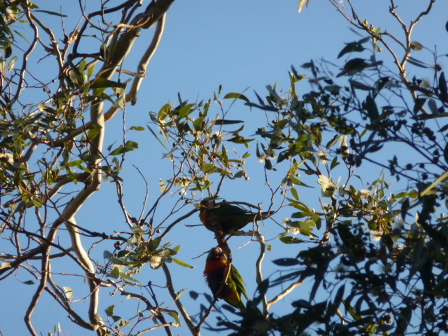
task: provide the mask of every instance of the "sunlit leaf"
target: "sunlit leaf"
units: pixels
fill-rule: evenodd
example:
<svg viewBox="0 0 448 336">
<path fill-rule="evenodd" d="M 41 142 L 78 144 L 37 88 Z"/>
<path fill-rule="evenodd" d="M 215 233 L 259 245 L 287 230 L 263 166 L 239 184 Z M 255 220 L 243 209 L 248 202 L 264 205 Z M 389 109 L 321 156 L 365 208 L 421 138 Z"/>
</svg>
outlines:
<svg viewBox="0 0 448 336">
<path fill-rule="evenodd" d="M 195 267 L 180 260 L 176 258 L 172 258 L 172 261 L 183 267 L 191 268 L 191 269 L 195 268 Z"/>
<path fill-rule="evenodd" d="M 90 84 L 90 88 L 108 88 L 115 87 L 124 88 L 126 87 L 126 83 L 122 83 L 105 79 L 106 78 L 97 78 L 95 81 Z"/>
<path fill-rule="evenodd" d="M 138 143 L 128 140 L 125 144 L 120 146 L 111 152 L 110 155 L 117 156 L 115 155 L 120 155 L 138 148 Z"/>
<path fill-rule="evenodd" d="M 172 311 L 172 310 L 167 313 L 174 318 L 177 324 L 181 326 L 182 324 L 181 325 L 181 320 L 180 320 L 178 312 L 174 311 Z"/>
<path fill-rule="evenodd" d="M 107 307 L 105 310 L 106 315 L 109 316 L 113 316 L 115 307 L 115 305 L 110 305 L 112 306 Z"/>
<path fill-rule="evenodd" d="M 299 195 L 297 190 L 295 189 L 297 188 L 291 188 L 290 191 L 293 197 L 297 200 L 299 200 Z"/>
<path fill-rule="evenodd" d="M 299 14 L 302 10 L 304 5 L 306 4 L 307 7 L 310 1 L 311 0 L 309 0 L 301 0 L 299 1 L 298 10 Z"/>
<path fill-rule="evenodd" d="M 71 287 L 62 287 L 64 290 L 65 295 L 67 299 L 68 300 L 70 301 L 72 299 L 73 295 L 73 291 Z"/>
<path fill-rule="evenodd" d="M 243 94 L 237 93 L 229 93 L 224 96 L 224 99 L 239 99 L 243 100 L 249 104 L 250 104 L 250 100 L 245 96 Z"/>
<path fill-rule="evenodd" d="M 6 262 L 5 262 L 1 264 L 0 265 L 0 270 L 3 269 L 10 268 L 12 267 L 10 263 Z"/>
<path fill-rule="evenodd" d="M 410 44 L 411 49 L 416 50 L 414 51 L 419 51 L 423 49 L 424 48 L 422 44 L 416 41 L 412 41 Z"/>
<path fill-rule="evenodd" d="M 218 172 L 218 168 L 215 165 L 207 163 L 204 163 L 201 167 L 201 171 L 205 173 L 210 174 Z"/>
<path fill-rule="evenodd" d="M 186 290 L 187 289 L 183 289 L 179 291 L 176 296 L 174 300 L 175 301 L 177 301 L 183 294 Z"/>
<path fill-rule="evenodd" d="M 179 120 L 180 119 L 184 118 L 194 111 L 194 106 L 195 108 L 196 104 L 188 104 L 184 106 L 179 110 L 178 118 L 179 116 Z"/>
<path fill-rule="evenodd" d="M 87 136 L 89 140 L 91 140 L 95 138 L 100 132 L 102 128 L 100 125 L 96 124 L 95 123 L 88 131 Z"/>
<path fill-rule="evenodd" d="M 118 268 L 116 267 L 114 267 L 112 271 L 109 274 L 109 276 L 113 278 L 118 279 L 120 275 L 120 272 Z"/>
</svg>

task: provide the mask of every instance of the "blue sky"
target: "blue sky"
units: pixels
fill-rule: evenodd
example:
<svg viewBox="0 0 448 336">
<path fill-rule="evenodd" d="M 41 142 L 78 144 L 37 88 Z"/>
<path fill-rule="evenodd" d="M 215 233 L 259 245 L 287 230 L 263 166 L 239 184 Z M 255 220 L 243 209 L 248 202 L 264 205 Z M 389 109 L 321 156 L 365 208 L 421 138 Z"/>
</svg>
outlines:
<svg viewBox="0 0 448 336">
<path fill-rule="evenodd" d="M 314 0 L 301 14 L 297 13 L 298 1 L 272 0 L 257 1 L 179 0 L 173 4 L 168 13 L 165 33 L 159 48 L 148 68 L 148 76 L 140 89 L 137 105 L 126 107 L 127 127 L 134 125 L 145 126 L 149 119 L 148 112 L 156 112 L 168 101 L 176 102 L 178 93 L 192 102 L 210 98 L 221 84 L 224 92 L 244 92 L 250 99 L 254 99 L 254 90 L 264 96 L 266 85 L 278 83 L 278 87 L 287 90 L 289 82 L 288 73 L 292 64 L 301 72 L 300 65 L 312 59 L 324 58 L 342 66 L 344 59 L 336 60 L 345 43 L 361 38 L 350 31 L 348 24 L 329 2 Z M 138 166 L 150 184 L 150 203 L 159 193 L 158 178 L 169 178 L 170 162 L 162 159 L 163 149 L 149 132 L 128 133 L 128 138 L 140 143 L 140 150 L 127 156 L 127 167 L 124 171 L 125 195 L 128 209 L 137 216 L 140 212 L 145 191 L 143 180 L 132 165 Z M 201 227 L 186 228 L 183 224 L 200 224 L 196 216 L 176 227 L 176 231 L 169 238 L 173 245 L 182 244 L 180 259 L 195 266 L 193 270 L 171 264 L 176 290 L 185 289 L 208 293 L 202 274 L 205 258 L 193 259 L 215 245 L 212 233 Z M 97 231 L 123 230 L 125 223 L 115 198 L 115 189 L 112 184 L 104 183 L 101 191 L 91 198 L 78 216 L 78 223 Z M 22 303 L 28 301 L 35 287 L 18 283 L 15 278 L 9 278 L 0 287 L 1 302 L 8 302 L 6 317 L 0 320 L 0 331 L 9 336 L 27 334 L 23 323 L 24 307 Z M 238 181 L 224 186 L 221 195 L 228 200 L 268 204 L 268 193 L 263 181 L 262 166 L 253 155 L 249 164 L 252 173 L 250 182 Z M 431 17 L 415 30 L 415 39 L 430 49 L 437 44 L 439 53 L 448 53 L 448 34 L 444 29 L 447 18 L 448 2 L 439 1 Z M 235 264 L 246 279 L 249 296 L 255 291 L 254 264 L 259 245 L 243 237 L 233 237 L 231 241 Z M 36 326 L 44 335 L 60 320 L 64 336 L 87 334 L 65 318 L 65 314 L 50 300 L 45 299 L 44 308 L 38 308 L 34 316 Z M 386 14 L 387 1 L 354 1 L 360 4 L 361 11 L 374 25 L 395 33 L 398 28 Z M 247 120 L 246 134 L 254 134 L 259 121 L 264 115 L 261 111 L 251 110 L 242 104 L 236 104 L 231 111 L 232 118 Z M 152 36 L 152 31 L 144 31 L 125 65 L 131 71 L 135 70 L 139 55 Z M 41 8 L 54 10 L 62 3 L 62 12 L 71 15 L 78 1 L 53 1 L 35 1 Z M 271 274 L 273 270 L 269 261 L 285 255 L 284 245 L 274 240 L 273 249 L 267 256 L 265 275 Z M 319 189 L 299 190 L 304 202 L 312 208 L 319 209 Z M 139 277 L 142 282 L 150 281 L 163 286 L 162 270 L 149 271 L 147 266 Z M 86 294 L 86 288 L 79 286 L 79 278 L 60 276 L 61 285 L 73 287 L 78 298 Z M 424 1 L 419 0 L 395 1 L 399 5 L 398 12 L 409 18 L 412 11 Z M 114 136 L 122 127 L 121 116 L 107 125 L 110 132 L 106 140 L 106 146 L 119 139 Z M 291 301 L 307 296 L 308 288 L 304 285 L 282 303 L 287 307 Z M 273 238 L 282 231 L 270 220 L 263 230 L 267 238 Z M 191 300 L 185 292 L 185 304 L 192 313 L 199 311 L 199 302 Z M 124 298 L 104 298 L 103 309 L 113 302 L 120 305 Z M 57 265 L 55 272 L 70 272 L 70 265 Z M 29 281 L 29 276 L 22 271 L 17 274 L 20 281 Z M 68 29 L 79 17 L 69 17 L 66 23 Z M 306 92 L 308 86 L 305 80 L 298 85 Z M 97 251 L 112 250 L 112 246 L 104 245 Z M 280 223 L 286 215 L 280 214 L 276 218 Z M 298 251 L 288 250 L 287 254 L 294 256 Z M 381 171 L 377 169 L 370 175 L 377 176 Z M 55 26 L 59 22 L 50 16 Z M 78 302 L 78 306 L 86 306 L 85 302 Z M 95 256 L 101 259 L 101 252 Z M 186 334 L 180 330 L 177 334 Z"/>
</svg>

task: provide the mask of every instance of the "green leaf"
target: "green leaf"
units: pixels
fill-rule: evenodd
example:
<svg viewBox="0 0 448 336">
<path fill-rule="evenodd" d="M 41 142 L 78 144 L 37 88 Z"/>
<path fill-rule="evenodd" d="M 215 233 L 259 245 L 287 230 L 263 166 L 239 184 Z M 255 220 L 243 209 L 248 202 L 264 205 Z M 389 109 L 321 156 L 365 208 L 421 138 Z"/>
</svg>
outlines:
<svg viewBox="0 0 448 336">
<path fill-rule="evenodd" d="M 107 307 L 105 310 L 106 315 L 111 317 L 112 315 L 113 317 L 114 313 L 115 305 L 110 305 L 112 306 Z"/>
<path fill-rule="evenodd" d="M 159 186 L 161 193 L 165 193 L 168 189 L 166 185 L 165 184 L 164 180 L 160 178 L 159 181 Z"/>
<path fill-rule="evenodd" d="M 144 131 L 146 129 L 142 126 L 133 126 L 129 128 L 131 129 L 130 130 L 140 131 Z"/>
<path fill-rule="evenodd" d="M 116 149 L 111 152 L 110 155 L 116 156 L 117 155 L 121 155 L 125 153 L 133 150 L 138 148 L 138 143 L 129 140 L 129 141 L 126 142 L 124 146 L 122 145 Z"/>
<path fill-rule="evenodd" d="M 193 266 L 192 266 L 176 258 L 172 258 L 173 261 L 179 265 L 183 267 L 185 267 L 193 269 L 195 267 Z"/>
<path fill-rule="evenodd" d="M 176 296 L 174 300 L 175 301 L 177 301 L 183 294 L 186 290 L 187 289 L 183 289 L 179 291 Z"/>
<path fill-rule="evenodd" d="M 192 108 L 196 106 L 196 104 L 188 104 L 184 106 L 179 110 L 178 118 L 179 116 L 179 120 L 180 119 L 184 118 L 190 114 L 195 110 Z"/>
<path fill-rule="evenodd" d="M 9 58 L 12 54 L 12 50 L 11 46 L 8 46 L 4 48 L 5 57 L 4 57 L 5 59 Z M 10 70 L 9 68 L 8 70 Z"/>
<path fill-rule="evenodd" d="M 304 241 L 304 240 L 299 239 L 295 237 L 290 236 L 286 236 L 279 238 L 281 242 L 282 242 L 286 244 L 294 244 L 303 243 Z"/>
<path fill-rule="evenodd" d="M 87 134 L 87 138 L 90 140 L 94 139 L 100 132 L 102 128 L 100 125 L 96 124 L 94 126 L 88 130 Z"/>
<path fill-rule="evenodd" d="M 424 48 L 422 44 L 416 41 L 412 41 L 410 44 L 411 49 L 416 50 L 414 51 L 419 51 L 423 49 Z"/>
<path fill-rule="evenodd" d="M 168 103 L 163 106 L 162 107 L 159 111 L 156 119 L 160 121 L 165 119 L 168 114 L 172 111 L 172 105 L 169 103 Z"/>
<path fill-rule="evenodd" d="M 126 320 L 123 320 L 123 319 L 118 323 L 118 327 L 121 328 L 127 327 L 126 326 L 131 324 L 131 322 Z"/>
<path fill-rule="evenodd" d="M 90 88 L 94 89 L 99 88 L 108 88 L 115 87 L 124 88 L 126 87 L 126 83 L 124 83 L 113 81 L 103 78 L 97 78 L 90 84 Z"/>
<path fill-rule="evenodd" d="M 218 167 L 215 166 L 215 165 L 208 163 L 204 163 L 201 167 L 201 171 L 205 173 L 210 174 L 218 172 Z"/>
<path fill-rule="evenodd" d="M 203 131 L 204 125 L 203 126 L 204 120 L 204 118 L 202 117 L 200 117 L 195 120 L 194 119 L 193 126 L 194 130 L 197 132 Z"/>
<path fill-rule="evenodd" d="M 116 267 L 114 267 L 112 271 L 109 274 L 110 277 L 117 279 L 120 277 L 120 272 L 118 268 Z"/>
<path fill-rule="evenodd" d="M 337 134 L 326 144 L 326 148 L 328 149 L 335 145 L 338 141 L 339 139 L 339 135 Z"/>
<path fill-rule="evenodd" d="M 159 246 L 161 241 L 161 237 L 157 237 L 155 238 L 150 241 L 151 249 L 152 251 L 156 250 Z"/>
<path fill-rule="evenodd" d="M 179 316 L 178 312 L 176 311 L 171 310 L 168 314 L 175 319 L 175 320 L 178 325 L 182 325 Z"/>
<path fill-rule="evenodd" d="M 293 197 L 297 200 L 299 200 L 299 195 L 296 189 L 295 188 L 291 188 L 290 190 Z"/>
<path fill-rule="evenodd" d="M 337 157 L 334 157 L 334 158 L 331 163 L 330 168 L 331 169 L 333 169 L 341 163 L 339 162 Z"/>
<path fill-rule="evenodd" d="M 112 255 L 113 256 L 109 256 L 108 259 L 112 264 L 117 265 L 126 265 L 127 263 L 125 259 L 119 258 L 116 257 Z"/>
<path fill-rule="evenodd" d="M 138 283 L 140 282 L 136 279 L 125 273 L 121 272 L 120 273 L 120 277 L 124 279 Z"/>
<path fill-rule="evenodd" d="M 249 104 L 250 104 L 250 100 L 245 96 L 243 94 L 237 93 L 229 93 L 224 96 L 224 99 L 239 99 L 243 100 Z"/>
</svg>

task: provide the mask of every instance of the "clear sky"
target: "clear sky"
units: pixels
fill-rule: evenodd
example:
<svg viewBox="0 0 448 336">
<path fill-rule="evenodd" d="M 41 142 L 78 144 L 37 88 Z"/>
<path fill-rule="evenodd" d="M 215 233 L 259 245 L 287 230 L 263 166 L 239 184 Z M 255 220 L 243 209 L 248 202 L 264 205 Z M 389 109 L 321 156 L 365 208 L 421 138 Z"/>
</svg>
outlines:
<svg viewBox="0 0 448 336">
<path fill-rule="evenodd" d="M 156 112 L 168 101 L 176 102 L 178 93 L 193 102 L 212 97 L 219 85 L 223 85 L 223 93 L 245 91 L 250 100 L 255 98 L 254 91 L 265 96 L 265 85 L 278 83 L 280 89 L 288 90 L 288 72 L 292 64 L 301 73 L 300 65 L 312 59 L 325 59 L 342 66 L 345 58 L 337 60 L 337 56 L 344 44 L 361 38 L 349 30 L 349 25 L 328 1 L 313 0 L 299 15 L 297 11 L 298 0 L 281 1 L 277 0 L 177 0 L 168 11 L 165 33 L 158 50 L 148 68 L 148 76 L 142 85 L 136 106 L 127 106 L 127 127 L 135 125 L 145 126 L 149 119 L 148 112 Z M 142 179 L 132 164 L 140 169 L 150 184 L 150 204 L 159 195 L 158 178 L 169 178 L 170 162 L 162 159 L 163 149 L 148 131 L 128 134 L 129 139 L 139 142 L 141 149 L 128 155 L 124 172 L 125 194 L 128 210 L 137 217 L 141 210 L 145 189 Z M 213 234 L 202 227 L 185 228 L 184 224 L 200 224 L 195 216 L 177 226 L 175 233 L 168 237 L 173 246 L 181 244 L 180 259 L 196 267 L 192 270 L 171 264 L 176 290 L 185 289 L 209 293 L 202 274 L 206 257 L 194 259 L 215 245 Z M 101 191 L 90 199 L 77 218 L 79 225 L 98 231 L 124 230 L 125 223 L 115 198 L 115 187 L 109 183 L 104 183 Z M 13 277 L 1 283 L 0 294 L 3 304 L 0 330 L 6 336 L 27 335 L 23 319 L 25 309 L 24 302 L 28 302 L 35 288 L 18 282 Z M 269 194 L 263 182 L 262 166 L 253 155 L 249 164 L 252 174 L 249 183 L 242 180 L 225 185 L 221 194 L 226 200 L 268 204 Z M 415 39 L 430 49 L 438 43 L 439 53 L 448 53 L 448 34 L 445 29 L 448 10 L 448 2 L 442 0 L 437 3 L 433 15 L 415 30 Z M 38 308 L 34 316 L 36 327 L 45 335 L 60 320 L 64 335 L 85 335 L 89 334 L 65 319 L 66 314 L 51 300 L 45 300 L 45 307 Z M 249 296 L 253 295 L 256 285 L 254 281 L 254 266 L 258 245 L 252 242 L 239 249 L 249 239 L 242 237 L 233 237 L 230 242 L 236 266 L 246 279 Z M 378 27 L 397 33 L 398 26 L 386 15 L 388 1 L 355 1 L 355 5 L 359 4 L 362 14 Z M 231 118 L 248 120 L 246 134 L 254 134 L 263 113 L 237 103 L 231 110 Z M 71 16 L 79 1 L 36 0 L 36 4 L 44 9 L 62 8 L 62 12 L 69 15 L 66 24 L 69 28 L 80 18 Z M 135 70 L 138 57 L 154 32 L 145 30 L 125 65 L 131 71 Z M 273 272 L 270 261 L 285 255 L 284 245 L 274 239 L 273 251 L 267 254 L 265 277 Z M 319 209 L 319 188 L 308 190 L 299 189 L 304 202 L 312 208 Z M 158 285 L 164 285 L 162 270 L 149 271 L 147 266 L 138 277 L 142 282 L 150 281 Z M 426 0 L 399 0 L 398 12 L 409 18 L 411 13 Z M 73 287 L 78 298 L 86 294 L 86 289 L 75 284 L 80 279 L 60 276 L 61 285 Z M 120 141 L 114 135 L 114 130 L 120 132 L 122 126 L 121 117 L 107 125 L 111 131 L 106 140 L 106 147 L 114 141 Z M 268 239 L 274 238 L 282 230 L 271 221 L 267 221 L 263 231 Z M 184 297 L 187 308 L 193 313 L 198 312 L 203 299 L 191 300 L 186 292 Z M 301 293 L 308 293 L 309 289 L 304 285 L 282 303 L 288 308 L 291 301 L 301 298 Z M 105 298 L 102 309 L 114 302 L 120 305 L 124 298 Z M 70 272 L 69 265 L 57 265 L 55 272 Z M 20 271 L 17 278 L 23 282 L 31 279 L 26 272 Z M 97 251 L 113 250 L 112 246 L 105 245 Z M 309 88 L 306 81 L 298 85 L 305 90 Z M 287 254 L 292 257 L 299 251 L 290 249 Z M 281 223 L 286 213 L 275 218 Z M 370 174 L 376 176 L 380 173 L 378 169 Z M 178 335 L 188 334 L 180 329 Z M 87 305 L 81 301 L 79 307 Z M 316 186 L 316 181 L 310 180 Z M 96 257 L 101 258 L 101 252 Z"/>
</svg>

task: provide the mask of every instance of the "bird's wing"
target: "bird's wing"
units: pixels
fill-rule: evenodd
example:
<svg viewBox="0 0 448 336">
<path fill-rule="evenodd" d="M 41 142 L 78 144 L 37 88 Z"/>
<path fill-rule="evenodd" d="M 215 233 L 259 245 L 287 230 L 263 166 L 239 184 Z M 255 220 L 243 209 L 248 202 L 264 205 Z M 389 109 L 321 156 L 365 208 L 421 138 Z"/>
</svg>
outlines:
<svg viewBox="0 0 448 336">
<path fill-rule="evenodd" d="M 249 299 L 245 289 L 245 285 L 244 281 L 239 272 L 233 265 L 231 265 L 230 276 L 234 282 L 236 286 L 238 292 L 243 294 L 248 301 Z"/>
</svg>

